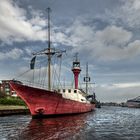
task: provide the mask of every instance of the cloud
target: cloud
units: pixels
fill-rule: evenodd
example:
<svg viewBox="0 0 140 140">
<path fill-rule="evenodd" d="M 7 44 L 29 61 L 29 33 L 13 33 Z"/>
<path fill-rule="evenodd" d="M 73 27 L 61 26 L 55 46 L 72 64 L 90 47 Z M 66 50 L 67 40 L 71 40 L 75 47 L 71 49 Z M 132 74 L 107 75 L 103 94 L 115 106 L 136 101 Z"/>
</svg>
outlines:
<svg viewBox="0 0 140 140">
<path fill-rule="evenodd" d="M 0 52 L 0 60 L 14 59 L 16 59 L 20 58 L 20 57 L 23 53 L 24 52 L 20 49 L 16 48 L 12 49 L 11 51 L 7 52 Z"/>
<path fill-rule="evenodd" d="M 74 49 L 72 49 L 72 53 L 79 52 L 79 54 L 84 55 L 88 55 L 89 60 L 95 59 L 95 58 L 101 61 L 115 61 L 127 59 L 130 59 L 139 55 L 140 55 L 140 40 L 132 40 L 133 36 L 133 32 L 128 31 L 122 27 L 113 25 L 109 25 L 105 27 L 105 28 L 101 30 L 95 28 L 94 24 L 92 25 L 83 24 L 82 21 L 75 21 L 72 25 L 66 28 L 67 29 L 63 31 L 62 32 L 60 27 L 59 33 L 56 34 L 56 38 L 57 42 L 61 41 L 61 44 L 70 46 Z"/>
<path fill-rule="evenodd" d="M 12 44 L 10 43 L 14 42 L 31 41 L 45 41 L 46 37 L 46 32 L 42 29 L 45 25 L 45 21 L 44 19 L 40 17 L 40 14 L 32 15 L 32 18 L 30 19 L 27 18 L 27 13 L 23 8 L 19 8 L 15 1 L 9 0 L 1 0 L 0 9 L 0 39 L 3 43 L 8 44 Z"/>
<path fill-rule="evenodd" d="M 132 36 L 132 33 L 126 30 L 121 27 L 113 26 L 107 26 L 104 30 L 98 31 L 96 33 L 96 39 L 98 39 L 108 46 L 121 45 L 121 46 L 128 42 L 128 40 L 129 42 Z"/>
<path fill-rule="evenodd" d="M 140 26 L 140 1 L 138 0 L 121 0 L 121 5 L 114 8 L 114 10 L 111 10 L 107 9 L 104 16 L 103 14 L 100 18 L 102 17 L 103 18 L 107 21 L 111 22 L 113 24 L 120 24 L 118 25 L 123 24 L 125 26 L 127 26 L 131 28 L 139 28 Z"/>
<path fill-rule="evenodd" d="M 110 84 L 96 85 L 95 90 L 97 98 L 102 102 L 125 102 L 129 99 L 134 98 L 138 96 L 139 96 L 140 84 L 140 83 L 117 83 L 115 84 Z"/>
<path fill-rule="evenodd" d="M 110 61 L 119 60 L 123 59 L 130 58 L 131 55 L 129 55 L 129 47 L 126 45 L 131 41 L 132 35 L 132 33 L 126 30 L 121 27 L 113 26 L 107 26 L 105 29 L 97 31 L 96 33 L 94 42 L 92 42 L 92 46 L 95 46 L 94 52 L 97 58 L 103 61 Z M 135 54 L 133 54 L 134 57 Z M 134 53 L 136 52 L 132 52 Z"/>
<path fill-rule="evenodd" d="M 27 54 L 27 55 L 31 56 L 32 52 L 33 54 L 32 48 L 31 50 L 28 46 L 27 48 L 26 46 L 25 51 Z"/>
<path fill-rule="evenodd" d="M 83 24 L 81 20 L 76 20 L 70 27 L 66 29 L 66 32 L 69 36 L 70 42 L 71 40 L 71 45 L 74 46 L 78 47 L 79 46 L 84 45 L 82 46 L 86 45 L 87 46 L 86 44 L 91 42 L 93 39 L 95 33 L 94 32 L 94 26 L 86 25 L 84 23 Z"/>
<path fill-rule="evenodd" d="M 121 88 L 134 87 L 140 87 L 140 83 L 121 83 L 117 84 L 113 84 L 113 86 L 117 88 Z"/>
<path fill-rule="evenodd" d="M 29 21 L 32 25 L 37 25 L 39 27 L 45 27 L 46 25 L 46 19 L 45 21 L 44 16 L 41 10 L 36 10 L 38 9 L 34 10 L 31 5 L 30 7 L 29 5 L 29 9 L 32 17 Z"/>
<path fill-rule="evenodd" d="M 96 29 L 95 25 L 86 24 L 85 19 L 79 18 L 68 27 L 62 26 L 64 27 L 55 26 L 52 30 L 52 41 L 56 44 L 60 44 L 73 47 L 71 53 L 79 52 L 81 56 L 84 54 L 88 54 L 89 60 L 97 58 L 101 61 L 113 61 L 131 58 L 140 55 L 139 50 L 140 40 L 132 40 L 133 36 L 133 33 L 127 30 L 120 26 L 110 25 L 107 26 L 103 29 Z M 6 44 L 10 44 L 14 42 L 33 41 L 45 41 L 47 37 L 46 36 L 46 29 L 45 31 L 46 22 L 41 11 L 37 10 L 35 11 L 30 5 L 30 11 L 31 17 L 29 20 L 27 17 L 27 13 L 24 9 L 19 7 L 14 1 L 6 0 L 1 0 L 0 11 L 0 40 Z M 129 2 L 124 5 L 122 9 L 128 9 L 125 7 L 129 7 L 131 2 L 134 9 L 139 9 L 138 4 L 137 6 L 138 1 L 133 2 L 129 0 Z"/>
<path fill-rule="evenodd" d="M 81 20 L 75 20 L 72 25 L 66 26 L 55 26 L 53 29 L 53 33 L 51 34 L 53 34 L 52 38 L 53 42 L 62 44 L 66 46 L 70 46 L 77 50 L 83 45 L 83 46 L 85 45 L 87 46 L 90 41 L 91 41 L 93 36 L 94 36 L 94 33 L 92 27 L 87 25 L 84 25 Z"/>
</svg>

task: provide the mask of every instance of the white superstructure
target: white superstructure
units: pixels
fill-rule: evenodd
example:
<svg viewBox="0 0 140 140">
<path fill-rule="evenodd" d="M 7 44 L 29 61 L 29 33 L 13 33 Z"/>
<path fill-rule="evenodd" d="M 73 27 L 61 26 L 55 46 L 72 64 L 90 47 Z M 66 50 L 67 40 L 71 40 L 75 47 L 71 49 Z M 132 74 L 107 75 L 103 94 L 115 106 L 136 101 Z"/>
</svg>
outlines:
<svg viewBox="0 0 140 140">
<path fill-rule="evenodd" d="M 62 94 L 63 98 L 64 98 L 76 101 L 86 103 L 90 103 L 86 98 L 86 94 L 81 91 L 82 90 L 76 89 L 59 89 L 58 92 Z"/>
</svg>

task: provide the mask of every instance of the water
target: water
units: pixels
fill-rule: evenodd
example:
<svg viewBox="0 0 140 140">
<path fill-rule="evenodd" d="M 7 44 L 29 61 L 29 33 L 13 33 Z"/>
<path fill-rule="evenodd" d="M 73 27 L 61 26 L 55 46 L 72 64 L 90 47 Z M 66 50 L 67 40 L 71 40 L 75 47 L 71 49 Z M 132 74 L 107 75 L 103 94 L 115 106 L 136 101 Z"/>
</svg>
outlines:
<svg viewBox="0 0 140 140">
<path fill-rule="evenodd" d="M 140 140 L 140 109 L 129 108 L 115 107 L 103 107 L 100 109 L 96 109 L 96 111 L 89 113 L 78 115 L 68 116 L 55 118 L 43 119 L 34 119 L 32 120 L 30 115 L 17 115 L 2 117 L 0 117 L 0 140 Z"/>
</svg>

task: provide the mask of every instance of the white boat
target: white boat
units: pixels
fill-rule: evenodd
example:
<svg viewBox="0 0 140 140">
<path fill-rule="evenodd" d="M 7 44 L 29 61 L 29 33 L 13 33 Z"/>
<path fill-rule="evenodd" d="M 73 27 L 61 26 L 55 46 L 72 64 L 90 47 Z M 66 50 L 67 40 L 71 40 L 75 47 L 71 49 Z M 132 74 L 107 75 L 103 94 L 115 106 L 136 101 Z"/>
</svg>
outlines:
<svg viewBox="0 0 140 140">
<path fill-rule="evenodd" d="M 127 106 L 129 107 L 140 108 L 140 96 L 137 97 L 133 99 L 127 100 Z"/>
</svg>

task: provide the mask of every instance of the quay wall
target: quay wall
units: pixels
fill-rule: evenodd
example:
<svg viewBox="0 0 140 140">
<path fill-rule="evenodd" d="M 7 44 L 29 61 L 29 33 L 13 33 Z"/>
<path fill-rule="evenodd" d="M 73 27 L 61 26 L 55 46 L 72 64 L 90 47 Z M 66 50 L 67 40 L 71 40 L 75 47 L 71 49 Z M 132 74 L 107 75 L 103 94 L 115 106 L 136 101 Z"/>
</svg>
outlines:
<svg viewBox="0 0 140 140">
<path fill-rule="evenodd" d="M 16 115 L 21 114 L 29 114 L 30 113 L 29 109 L 8 109 L 6 110 L 0 110 L 0 116 L 14 115 L 15 115 L 18 114 Z"/>
</svg>

